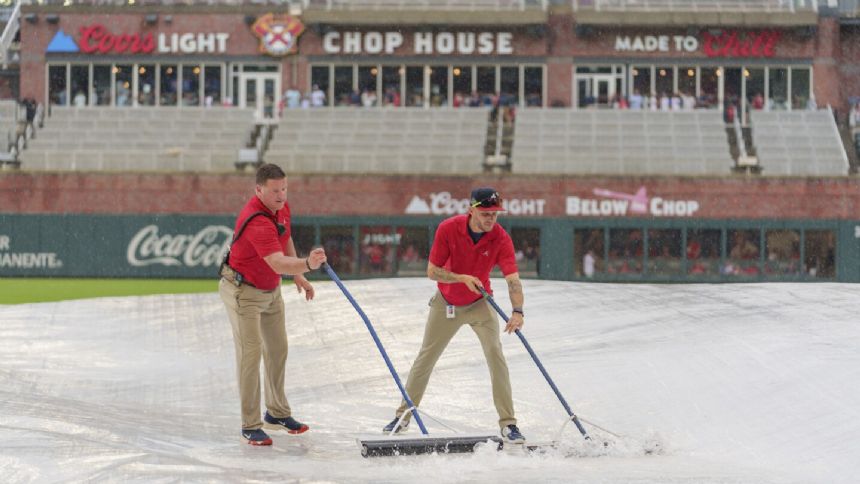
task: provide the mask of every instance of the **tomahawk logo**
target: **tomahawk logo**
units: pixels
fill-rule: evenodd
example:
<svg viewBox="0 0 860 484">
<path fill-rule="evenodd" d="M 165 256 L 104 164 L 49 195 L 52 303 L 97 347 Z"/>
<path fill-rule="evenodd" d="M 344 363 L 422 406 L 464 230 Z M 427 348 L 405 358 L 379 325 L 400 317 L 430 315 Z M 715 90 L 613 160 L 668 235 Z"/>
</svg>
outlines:
<svg viewBox="0 0 860 484">
<path fill-rule="evenodd" d="M 288 15 L 276 17 L 274 14 L 269 13 L 258 18 L 251 28 L 254 33 L 260 40 L 260 51 L 273 56 L 283 56 L 297 52 L 297 40 L 304 30 L 304 26 L 300 20 Z"/>
</svg>

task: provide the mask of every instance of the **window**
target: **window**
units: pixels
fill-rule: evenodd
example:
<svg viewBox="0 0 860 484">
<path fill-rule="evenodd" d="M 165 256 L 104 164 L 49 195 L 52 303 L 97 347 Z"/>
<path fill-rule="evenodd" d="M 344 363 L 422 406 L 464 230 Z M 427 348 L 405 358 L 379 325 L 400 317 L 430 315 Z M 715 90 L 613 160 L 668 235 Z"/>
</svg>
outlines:
<svg viewBox="0 0 860 484">
<path fill-rule="evenodd" d="M 681 229 L 669 229 L 657 230 L 653 229 L 647 231 L 649 251 L 648 264 L 648 273 L 659 275 L 678 275 L 682 274 L 681 264 L 682 264 Z"/>
<path fill-rule="evenodd" d="M 177 105 L 177 89 L 178 77 L 177 66 L 173 65 L 160 65 L 160 95 L 159 104 L 163 106 L 173 106 Z"/>
<path fill-rule="evenodd" d="M 427 68 L 430 75 L 430 106 L 436 107 L 448 105 L 448 66 L 433 66 Z"/>
<path fill-rule="evenodd" d="M 382 66 L 382 73 L 383 96 L 382 103 L 383 106 L 402 106 L 401 73 L 401 67 L 397 66 Z"/>
<path fill-rule="evenodd" d="M 486 105 L 490 104 L 491 98 L 496 92 L 496 66 L 478 66 L 476 78 L 477 80 L 477 86 L 476 86 L 478 93 L 482 98 L 482 104 Z"/>
<path fill-rule="evenodd" d="M 808 276 L 815 278 L 836 278 L 836 239 L 834 231 L 830 230 L 806 230 L 804 236 L 804 268 Z"/>
<path fill-rule="evenodd" d="M 800 234 L 798 230 L 768 230 L 765 235 L 765 241 L 766 259 L 764 267 L 765 274 L 772 276 L 799 275 L 801 271 L 800 262 Z"/>
<path fill-rule="evenodd" d="M 393 273 L 397 248 L 400 242 L 401 235 L 393 232 L 392 226 L 377 226 L 369 227 L 365 226 L 360 228 L 360 252 L 359 265 L 361 274 L 389 274 Z"/>
<path fill-rule="evenodd" d="M 666 110 L 671 109 L 671 103 L 670 101 L 675 92 L 674 70 L 673 66 L 656 67 L 655 86 L 656 93 L 661 102 L 660 108 Z"/>
<path fill-rule="evenodd" d="M 334 70 L 335 74 L 334 89 L 334 106 L 341 106 L 353 104 L 357 104 L 361 101 L 358 99 L 352 99 L 353 91 L 353 66 L 335 66 Z"/>
<path fill-rule="evenodd" d="M 106 106 L 111 104 L 111 75 L 112 65 L 93 65 L 93 91 L 94 101 L 96 105 L 101 105 Z"/>
<path fill-rule="evenodd" d="M 643 244 L 641 229 L 609 229 L 609 251 L 606 269 L 608 273 L 617 274 L 641 274 L 642 270 Z"/>
<path fill-rule="evenodd" d="M 197 65 L 182 65 L 182 106 L 200 106 L 200 86 L 201 68 Z"/>
<path fill-rule="evenodd" d="M 156 96 L 155 81 L 155 77 L 156 69 L 155 65 L 138 65 L 138 104 L 144 106 L 151 106 L 155 105 Z"/>
<path fill-rule="evenodd" d="M 453 85 L 454 99 L 452 103 L 453 107 L 460 107 L 465 105 L 468 98 L 472 92 L 472 66 L 458 66 L 453 68 L 452 72 L 453 76 Z"/>
<path fill-rule="evenodd" d="M 518 269 L 521 276 L 526 277 L 537 277 L 539 273 L 540 251 L 540 230 L 537 228 L 511 228 L 510 233 L 514 246 Z"/>
<path fill-rule="evenodd" d="M 407 66 L 405 71 L 406 81 L 406 93 L 405 106 L 424 106 L 424 66 Z"/>
<path fill-rule="evenodd" d="M 131 106 L 133 102 L 132 92 L 133 86 L 132 86 L 134 74 L 133 67 L 132 65 L 115 65 L 113 71 L 114 71 L 115 87 L 115 106 Z"/>
<path fill-rule="evenodd" d="M 502 104 L 507 106 L 519 104 L 519 94 L 520 90 L 519 73 L 519 68 L 516 66 L 502 66 L 500 69 L 500 92 Z"/>
<path fill-rule="evenodd" d="M 653 94 L 651 86 L 651 66 L 638 66 L 632 68 L 631 72 L 633 89 L 643 96 L 649 97 Z M 648 106 L 646 102 L 646 109 Z"/>
<path fill-rule="evenodd" d="M 768 82 L 769 86 L 768 101 L 772 110 L 784 110 L 788 109 L 787 98 L 788 100 L 788 78 L 787 69 L 783 68 L 776 68 L 770 67 L 768 70 Z"/>
<path fill-rule="evenodd" d="M 327 262 L 334 270 L 340 274 L 354 274 L 355 261 L 353 228 L 350 226 L 322 226 L 320 230 L 320 241 L 326 253 L 327 258 Z"/>
<path fill-rule="evenodd" d="M 795 67 L 791 69 L 791 79 L 792 109 L 816 109 L 817 107 L 813 99 L 811 99 L 810 78 L 810 69 L 805 67 L 799 68 Z"/>
<path fill-rule="evenodd" d="M 379 71 L 377 66 L 358 66 L 358 84 L 361 95 L 361 102 L 364 107 L 373 107 L 378 105 L 377 92 L 378 83 L 377 80 Z"/>
<path fill-rule="evenodd" d="M 524 67 L 524 85 L 525 105 L 531 107 L 538 107 L 543 106 L 543 67 Z"/>
<path fill-rule="evenodd" d="M 678 67 L 678 91 L 683 103 L 682 107 L 686 110 L 695 108 L 697 92 L 697 68 L 687 66 L 689 67 Z"/>
<path fill-rule="evenodd" d="M 712 109 L 719 109 L 719 79 L 722 74 L 722 70 L 717 67 L 704 67 L 700 69 L 701 74 L 700 79 L 700 92 L 697 101 L 697 107 Z"/>
<path fill-rule="evenodd" d="M 312 225 L 297 225 L 291 225 L 291 235 L 296 251 L 297 257 L 307 257 L 315 243 L 315 227 Z"/>
<path fill-rule="evenodd" d="M 697 276 L 719 276 L 720 272 L 721 248 L 721 230 L 715 229 L 688 230 L 686 252 L 687 274 Z"/>
<path fill-rule="evenodd" d="M 89 65 L 71 65 L 71 76 L 70 83 L 71 87 L 72 105 L 79 107 L 83 107 L 90 104 L 89 99 Z"/>
<path fill-rule="evenodd" d="M 425 227 L 402 227 L 398 229 L 398 234 L 402 234 L 398 247 L 397 262 L 397 274 L 404 276 L 424 276 L 426 273 L 429 254 L 430 243 L 429 236 L 429 229 Z"/>
<path fill-rule="evenodd" d="M 742 277 L 754 277 L 759 275 L 760 243 L 760 235 L 758 230 L 727 230 L 727 258 L 726 263 L 723 268 L 723 274 L 728 275 Z"/>
<path fill-rule="evenodd" d="M 67 89 L 67 67 L 66 63 L 61 65 L 49 65 L 48 70 L 49 99 L 51 103 L 58 105 L 67 105 L 69 104 Z"/>
<path fill-rule="evenodd" d="M 204 69 L 204 104 L 208 106 L 215 106 L 220 105 L 222 101 L 221 97 L 222 87 L 222 71 L 221 66 L 206 65 Z"/>
<path fill-rule="evenodd" d="M 322 92 L 326 93 L 326 97 L 330 97 L 329 88 L 331 84 L 330 81 L 330 70 L 328 65 L 315 65 L 311 67 L 311 89 L 315 90 L 314 86 L 318 87 Z"/>
</svg>

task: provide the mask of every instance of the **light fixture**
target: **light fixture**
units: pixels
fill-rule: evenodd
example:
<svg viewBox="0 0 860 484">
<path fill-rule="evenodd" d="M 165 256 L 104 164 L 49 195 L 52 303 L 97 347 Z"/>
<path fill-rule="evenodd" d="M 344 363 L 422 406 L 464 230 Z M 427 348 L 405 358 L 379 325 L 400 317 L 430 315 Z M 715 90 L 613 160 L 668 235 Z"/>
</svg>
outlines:
<svg viewBox="0 0 860 484">
<path fill-rule="evenodd" d="M 688 69 L 687 71 L 687 75 L 690 77 L 694 77 L 695 76 L 695 72 L 694 69 Z"/>
<path fill-rule="evenodd" d="M 150 13 L 152 14 L 147 14 L 145 17 L 145 23 L 151 25 L 156 23 L 158 19 L 158 14 L 154 13 Z"/>
<path fill-rule="evenodd" d="M 29 23 L 34 24 L 38 22 L 38 18 L 37 14 L 33 13 L 28 13 L 24 15 L 24 19 Z"/>
<path fill-rule="evenodd" d="M 460 76 L 461 74 L 461 69 L 459 68 L 454 68 L 453 70 L 453 74 L 456 76 Z"/>
<path fill-rule="evenodd" d="M 59 21 L 59 15 L 55 14 L 47 14 L 45 17 L 46 21 L 51 24 L 57 24 Z"/>
</svg>

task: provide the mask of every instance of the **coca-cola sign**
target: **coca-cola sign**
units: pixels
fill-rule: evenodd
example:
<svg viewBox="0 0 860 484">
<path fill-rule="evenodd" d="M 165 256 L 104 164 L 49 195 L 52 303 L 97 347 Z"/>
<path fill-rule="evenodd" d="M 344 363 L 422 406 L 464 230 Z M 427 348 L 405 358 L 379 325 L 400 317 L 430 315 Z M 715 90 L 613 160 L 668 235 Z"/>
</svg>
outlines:
<svg viewBox="0 0 860 484">
<path fill-rule="evenodd" d="M 233 230 L 223 225 L 209 225 L 192 234 L 160 234 L 158 225 L 152 224 L 141 228 L 131 239 L 127 248 L 126 257 L 129 264 L 135 267 L 141 267 L 153 265 L 161 265 L 171 267 L 213 267 L 218 265 L 222 256 L 229 247 Z"/>
</svg>

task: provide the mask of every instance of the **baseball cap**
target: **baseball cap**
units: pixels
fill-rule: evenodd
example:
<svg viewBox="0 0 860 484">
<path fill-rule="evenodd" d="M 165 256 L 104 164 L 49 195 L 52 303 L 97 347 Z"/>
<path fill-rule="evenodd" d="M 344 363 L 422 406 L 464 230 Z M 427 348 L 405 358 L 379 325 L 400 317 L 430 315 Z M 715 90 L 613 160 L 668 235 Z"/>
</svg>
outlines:
<svg viewBox="0 0 860 484">
<path fill-rule="evenodd" d="M 470 206 L 481 211 L 504 211 L 502 204 L 502 199 L 498 192 L 494 188 L 486 187 L 472 189 L 471 193 Z"/>
</svg>

